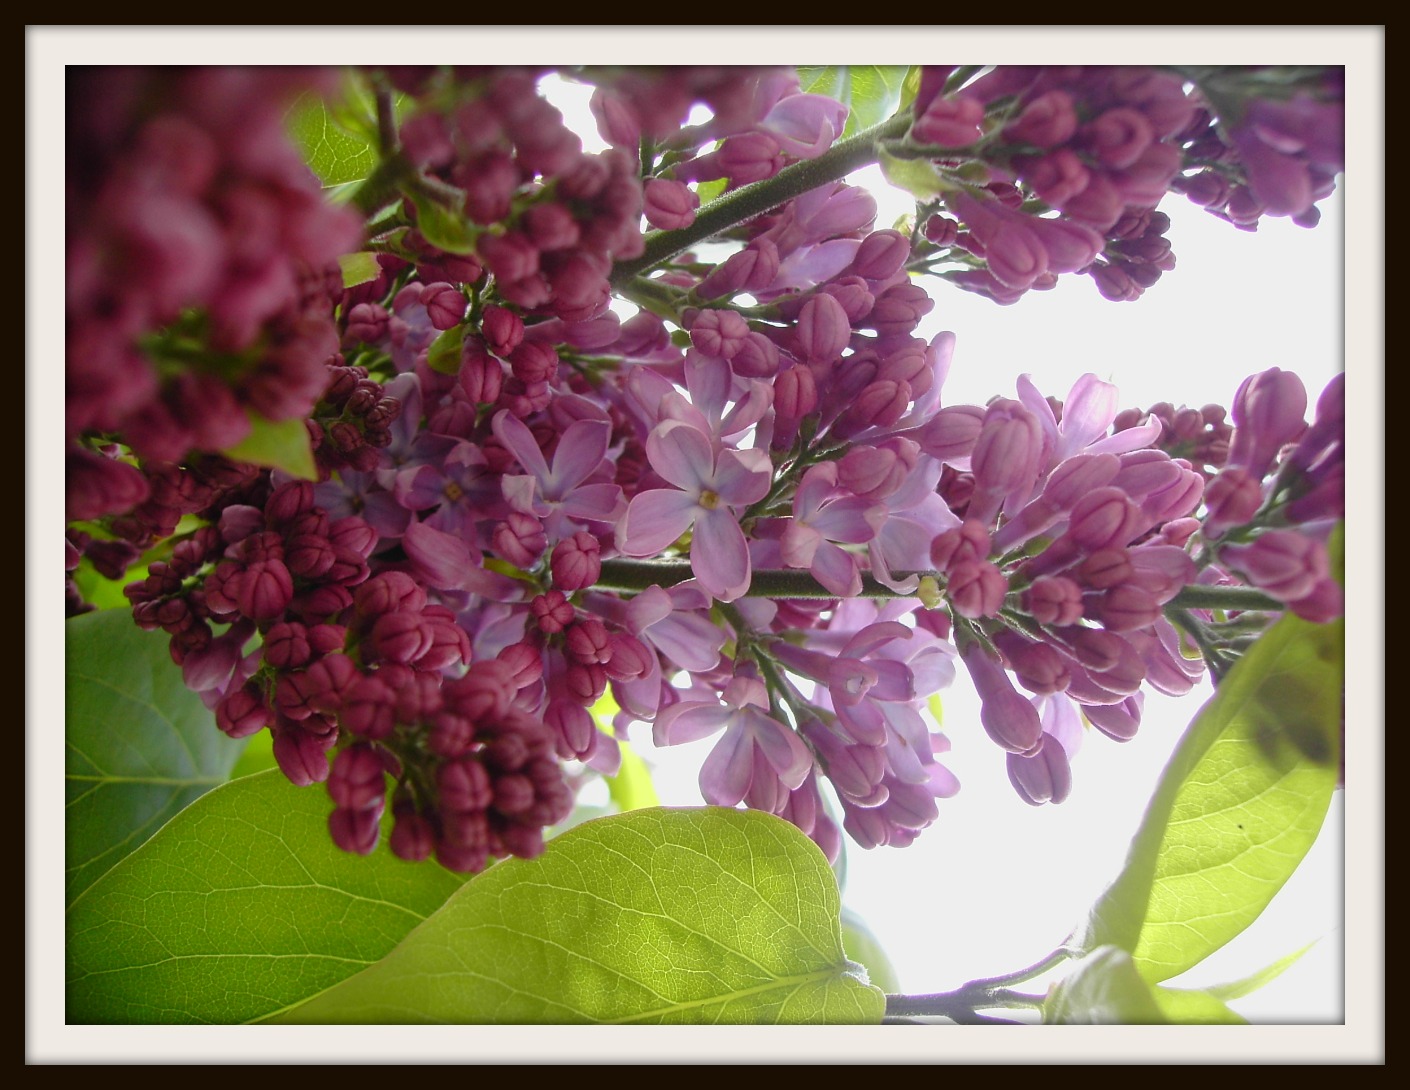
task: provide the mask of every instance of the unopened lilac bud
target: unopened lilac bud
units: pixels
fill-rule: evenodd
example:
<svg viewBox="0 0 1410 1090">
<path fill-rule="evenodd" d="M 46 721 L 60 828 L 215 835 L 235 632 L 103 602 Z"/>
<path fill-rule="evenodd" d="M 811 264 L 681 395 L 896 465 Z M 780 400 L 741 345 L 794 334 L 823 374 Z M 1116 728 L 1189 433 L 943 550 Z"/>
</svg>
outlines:
<svg viewBox="0 0 1410 1090">
<path fill-rule="evenodd" d="M 1083 615 L 1083 604 L 1081 587 L 1071 579 L 1063 576 L 1045 576 L 1037 579 L 1024 591 L 1023 600 L 1025 610 L 1039 623 L 1050 626 L 1063 626 L 1074 625 Z"/>
<path fill-rule="evenodd" d="M 1007 592 L 1007 581 L 997 566 L 986 561 L 961 561 L 950 564 L 946 593 L 952 606 L 959 615 L 973 619 L 984 616 L 997 616 Z"/>
<path fill-rule="evenodd" d="M 506 283 L 515 283 L 532 276 L 539 271 L 539 251 L 528 238 L 521 234 L 511 232 L 502 236 L 484 235 L 478 243 L 479 255 L 496 278 Z"/>
<path fill-rule="evenodd" d="M 818 405 L 818 396 L 816 382 L 812 373 L 807 367 L 795 366 L 779 373 L 775 381 L 774 392 L 774 407 L 778 416 L 785 420 L 796 421 L 816 410 Z"/>
<path fill-rule="evenodd" d="M 1120 488 L 1107 486 L 1095 490 L 1077 502 L 1071 514 L 1067 536 L 1086 553 L 1113 546 L 1124 546 L 1136 538 L 1148 525 L 1149 521 Z"/>
<path fill-rule="evenodd" d="M 493 799 L 493 785 L 489 774 L 479 760 L 469 757 L 448 761 L 441 767 L 437 781 L 443 808 L 450 811 L 463 813 L 486 809 Z"/>
<path fill-rule="evenodd" d="M 1016 691 L 1000 663 L 979 642 L 971 642 L 961 650 L 961 657 L 970 673 L 977 692 L 982 701 L 981 722 L 991 739 L 1007 750 L 1018 753 L 1033 753 L 1041 743 L 1043 736 L 1041 718 L 1033 705 Z"/>
<path fill-rule="evenodd" d="M 499 398 L 504 382 L 504 369 L 499 359 L 490 354 L 477 337 L 467 337 L 461 355 L 461 363 L 457 380 L 469 401 L 476 405 L 492 404 Z"/>
<path fill-rule="evenodd" d="M 256 733 L 272 722 L 274 717 L 257 688 L 248 684 L 229 693 L 219 701 L 215 709 L 216 723 L 220 730 L 232 738 L 246 738 Z"/>
<path fill-rule="evenodd" d="M 359 586 L 352 599 L 358 613 L 366 618 L 401 611 L 419 614 L 428 602 L 425 589 L 405 572 L 389 571 L 380 573 Z"/>
<path fill-rule="evenodd" d="M 1330 573 L 1326 548 L 1322 543 L 1295 530 L 1270 530 L 1261 534 L 1251 543 L 1244 545 L 1226 545 L 1220 552 L 1221 561 L 1246 576 L 1252 584 L 1281 601 L 1290 603 L 1309 596 Z"/>
<path fill-rule="evenodd" d="M 901 283 L 889 288 L 876 297 L 876 301 L 866 320 L 866 325 L 882 336 L 908 335 L 918 326 L 922 318 L 934 308 L 934 302 L 920 285 L 909 283 Z"/>
<path fill-rule="evenodd" d="M 1133 583 L 1123 583 L 1111 587 L 1102 594 L 1097 610 L 1104 627 L 1111 632 L 1126 632 L 1148 627 L 1163 615 L 1160 603 L 1154 594 L 1142 587 Z"/>
<path fill-rule="evenodd" d="M 1084 706 L 1083 711 L 1090 722 L 1107 737 L 1119 742 L 1128 741 L 1136 735 L 1140 724 L 1143 707 L 1143 694 L 1138 693 L 1127 697 L 1117 704 Z"/>
<path fill-rule="evenodd" d="M 959 232 L 959 223 L 951 218 L 937 213 L 928 218 L 925 224 L 924 231 L 926 239 L 937 247 L 946 247 L 954 245 Z"/>
<path fill-rule="evenodd" d="M 1204 522 L 1204 532 L 1207 538 L 1217 538 L 1229 529 L 1252 521 L 1262 503 L 1261 480 L 1240 467 L 1227 467 L 1205 488 L 1204 499 L 1207 512 Z"/>
<path fill-rule="evenodd" d="M 526 341 L 518 346 L 510 355 L 511 368 L 515 377 L 527 385 L 551 381 L 556 378 L 561 360 L 554 348 L 550 345 L 535 341 Z"/>
<path fill-rule="evenodd" d="M 1153 127 L 1141 112 L 1130 107 L 1120 106 L 1106 111 L 1082 128 L 1081 143 L 1096 160 L 1108 167 L 1123 169 L 1134 165 L 1154 139 Z"/>
<path fill-rule="evenodd" d="M 1030 691 L 1040 695 L 1063 691 L 1068 687 L 1071 677 L 1068 658 L 1047 643 L 1035 643 L 1007 630 L 995 641 L 1020 684 Z"/>
<path fill-rule="evenodd" d="M 389 841 L 389 848 L 398 858 L 410 862 L 421 862 L 430 856 L 435 847 L 435 835 L 430 823 L 416 811 L 410 803 L 403 806 L 394 806 L 394 825 Z"/>
<path fill-rule="evenodd" d="M 901 418 L 912 399 L 912 392 L 908 383 L 884 379 L 870 382 L 846 408 L 833 426 L 833 434 L 842 437 L 850 436 L 868 428 L 889 428 Z"/>
<path fill-rule="evenodd" d="M 948 148 L 966 147 L 977 142 L 983 134 L 984 107 L 982 103 L 970 97 L 946 98 L 936 96 L 912 125 L 910 137 L 914 142 Z"/>
<path fill-rule="evenodd" d="M 305 626 L 297 623 L 280 623 L 271 627 L 265 635 L 262 652 L 264 661 L 277 669 L 298 669 L 308 664 L 312 654 Z"/>
<path fill-rule="evenodd" d="M 1304 432 L 1307 397 L 1304 385 L 1297 375 L 1274 367 L 1245 380 L 1236 394 L 1230 415 L 1235 426 L 1228 464 L 1248 468 L 1252 474 L 1265 474 L 1282 446 L 1297 439 Z"/>
<path fill-rule="evenodd" d="M 853 275 L 840 277 L 819 289 L 819 294 L 825 294 L 836 300 L 842 307 L 850 326 L 857 326 L 869 315 L 875 303 L 875 299 L 868 286 L 867 281 L 858 276 Z"/>
<path fill-rule="evenodd" d="M 1009 780 L 1021 798 L 1031 805 L 1038 806 L 1047 803 L 1061 804 L 1069 795 L 1072 786 L 1070 765 L 1065 749 L 1052 736 L 1044 736 L 1040 750 L 1036 755 L 1030 756 L 1011 752 L 1007 755 L 1006 764 Z"/>
<path fill-rule="evenodd" d="M 1071 641 L 1073 652 L 1080 663 L 1089 670 L 1101 672 L 1113 669 L 1120 663 L 1129 646 L 1121 637 L 1109 632 L 1093 628 L 1078 628 L 1065 634 Z"/>
<path fill-rule="evenodd" d="M 379 840 L 382 805 L 380 798 L 375 808 L 366 810 L 336 809 L 330 813 L 328 823 L 331 839 L 341 850 L 357 854 L 368 855 L 374 851 Z"/>
<path fill-rule="evenodd" d="M 600 545 L 597 539 L 584 531 L 579 531 L 555 545 L 550 562 L 550 568 L 554 585 L 557 589 L 568 592 L 584 589 L 596 583 L 601 573 Z"/>
<path fill-rule="evenodd" d="M 873 232 L 863 239 L 848 270 L 852 274 L 874 282 L 887 280 L 901 270 L 910 255 L 910 240 L 899 231 L 887 229 Z"/>
<path fill-rule="evenodd" d="M 334 760 L 327 782 L 327 789 L 336 807 L 349 810 L 381 809 L 386 789 L 385 771 L 381 760 L 371 746 L 364 744 L 354 744 L 338 753 Z"/>
<path fill-rule="evenodd" d="M 653 653 L 649 647 L 638 638 L 628 633 L 612 633 L 609 638 L 610 648 L 610 655 L 605 664 L 608 675 L 611 679 L 619 681 L 629 681 L 644 677 L 649 673 L 655 661 Z"/>
<path fill-rule="evenodd" d="M 696 212 L 700 204 L 699 196 L 683 182 L 653 177 L 644 184 L 644 213 L 649 225 L 661 230 L 674 230 L 686 228 L 694 223 Z"/>
<path fill-rule="evenodd" d="M 522 342 L 524 334 L 524 325 L 522 320 L 514 311 L 492 304 L 485 307 L 482 317 L 481 332 L 490 349 L 499 357 L 507 357 Z"/>
<path fill-rule="evenodd" d="M 1097 550 L 1089 555 L 1078 567 L 1075 573 L 1085 586 L 1094 589 L 1104 590 L 1130 580 L 1135 572 L 1127 548 L 1115 546 Z"/>
<path fill-rule="evenodd" d="M 937 571 L 946 572 L 961 563 L 974 563 L 984 561 L 991 551 L 990 535 L 985 524 L 973 519 L 966 519 L 960 526 L 945 531 L 935 537 L 931 544 L 930 553 L 932 562 Z"/>
<path fill-rule="evenodd" d="M 605 626 L 597 618 L 585 616 L 568 627 L 564 633 L 564 650 L 573 662 L 584 664 L 601 664 L 610 661 L 611 645 Z"/>
<path fill-rule="evenodd" d="M 759 333 L 751 332 L 743 344 L 730 361 L 733 372 L 739 377 L 771 379 L 777 374 L 780 363 L 779 350 L 768 338 Z"/>
<path fill-rule="evenodd" d="M 509 682 L 517 692 L 535 683 L 543 675 L 543 653 L 530 642 L 521 642 L 506 647 L 500 652 L 495 661 L 505 664 L 509 672 Z"/>
<path fill-rule="evenodd" d="M 553 252 L 572 248 L 578 245 L 581 238 L 581 230 L 570 209 L 562 204 L 540 201 L 526 210 L 520 222 L 521 230 L 541 252 Z"/>
<path fill-rule="evenodd" d="M 1328 576 L 1319 580 L 1308 594 L 1289 603 L 1293 612 L 1303 619 L 1313 623 L 1326 624 L 1344 615 L 1344 593 L 1342 587 L 1333 577 Z"/>
<path fill-rule="evenodd" d="M 1036 97 L 1025 106 L 1020 114 L 1003 129 L 1006 140 L 1044 148 L 1053 148 L 1066 143 L 1077 131 L 1078 119 L 1072 97 L 1067 91 L 1053 90 Z"/>
<path fill-rule="evenodd" d="M 540 630 L 546 634 L 551 635 L 563 631 L 574 619 L 576 612 L 573 606 L 561 591 L 551 590 L 533 599 L 530 604 L 530 610 Z"/>
<path fill-rule="evenodd" d="M 373 626 L 366 648 L 370 656 L 382 661 L 404 664 L 411 664 L 420 659 L 432 647 L 432 636 L 419 614 L 407 612 L 394 612 L 379 616 Z"/>
<path fill-rule="evenodd" d="M 896 439 L 878 446 L 854 446 L 836 463 L 839 486 L 864 499 L 881 500 L 893 494 L 899 489 L 915 466 L 920 446 L 909 439 Z"/>
<path fill-rule="evenodd" d="M 750 333 L 747 323 L 743 317 L 732 310 L 707 309 L 700 311 L 690 328 L 691 340 L 696 349 L 706 356 L 730 359 L 742 348 Z"/>
<path fill-rule="evenodd" d="M 547 544 L 547 536 L 541 523 L 531 516 L 520 512 L 510 512 L 492 533 L 491 544 L 496 553 L 517 567 L 526 569 L 536 564 Z"/>
<path fill-rule="evenodd" d="M 761 291 L 769 287 L 778 274 L 780 259 L 778 249 L 771 240 L 757 239 L 716 267 L 697 287 L 699 298 L 712 299 L 742 291 Z"/>
<path fill-rule="evenodd" d="M 293 597 L 292 577 L 282 561 L 273 559 L 251 564 L 242 575 L 239 586 L 238 599 L 240 611 L 254 621 L 268 621 L 282 615 Z"/>
<path fill-rule="evenodd" d="M 467 300 L 460 290 L 447 282 L 427 284 L 420 297 L 420 303 L 425 307 L 432 326 L 438 330 L 447 330 L 459 324 L 464 318 L 467 306 Z"/>
<path fill-rule="evenodd" d="M 273 754 L 280 769 L 292 784 L 302 787 L 326 781 L 329 774 L 329 765 L 325 753 L 336 737 L 336 732 L 332 735 L 319 735 L 307 732 L 294 725 L 281 727 L 275 731 L 273 743 Z"/>
<path fill-rule="evenodd" d="M 977 442 L 985 421 L 985 409 L 977 406 L 960 405 L 943 408 L 916 435 L 922 450 L 943 462 L 957 462 L 969 458 Z"/>
</svg>

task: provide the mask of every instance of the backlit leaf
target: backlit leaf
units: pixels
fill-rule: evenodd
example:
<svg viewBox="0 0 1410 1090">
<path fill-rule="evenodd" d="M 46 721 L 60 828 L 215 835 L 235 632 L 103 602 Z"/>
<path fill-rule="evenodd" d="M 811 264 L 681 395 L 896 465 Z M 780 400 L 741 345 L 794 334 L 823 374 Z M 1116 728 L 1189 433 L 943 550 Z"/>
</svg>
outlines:
<svg viewBox="0 0 1410 1090">
<path fill-rule="evenodd" d="M 343 853 L 331 842 L 326 823 L 333 805 L 322 787 L 296 788 L 275 770 L 229 782 L 198 799 L 72 903 L 67 916 L 67 1021 L 71 1023 L 241 1023 L 267 1016 L 314 995 L 380 959 L 464 881 L 433 863 L 405 864 L 381 845 L 369 858 Z"/>
<path fill-rule="evenodd" d="M 1124 870 L 1094 907 L 1081 945 L 1089 950 L 1111 943 L 1132 953 L 1137 968 L 1148 981 L 1165 980 L 1193 966 L 1249 926 L 1294 871 L 1320 830 L 1338 777 L 1342 708 L 1343 647 L 1342 622 L 1316 626 L 1289 613 L 1276 623 L 1234 667 L 1188 729 L 1166 769 L 1133 844 Z"/>
<path fill-rule="evenodd" d="M 72 900 L 195 799 L 226 780 L 243 747 L 217 730 L 213 715 L 183 683 L 180 670 L 171 662 L 167 634 L 138 629 L 129 611 L 116 609 L 76 616 L 65 623 L 66 697 L 66 904 Z"/>
<path fill-rule="evenodd" d="M 293 476 L 306 480 L 317 480 L 317 471 L 307 426 L 301 418 L 272 422 L 253 412 L 248 412 L 252 427 L 250 435 L 240 443 L 222 452 L 233 461 L 249 463 L 259 466 L 281 469 Z"/>
<path fill-rule="evenodd" d="M 574 1023 L 878 1023 L 884 1011 L 884 993 L 868 985 L 843 952 L 838 889 L 823 855 L 797 828 L 770 815 L 709 808 L 688 810 L 650 809 L 587 822 L 554 839 L 539 859 L 501 862 L 473 880 L 381 962 L 277 1020 L 289 1022 Z"/>
</svg>

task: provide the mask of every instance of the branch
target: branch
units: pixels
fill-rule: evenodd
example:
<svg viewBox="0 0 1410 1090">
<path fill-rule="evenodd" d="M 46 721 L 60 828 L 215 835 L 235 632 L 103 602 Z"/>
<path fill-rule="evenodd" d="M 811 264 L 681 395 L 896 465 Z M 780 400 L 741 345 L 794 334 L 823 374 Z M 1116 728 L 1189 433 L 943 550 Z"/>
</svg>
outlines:
<svg viewBox="0 0 1410 1090">
<path fill-rule="evenodd" d="M 826 183 L 839 180 L 854 170 L 877 161 L 877 141 L 903 136 L 908 130 L 912 120 L 908 110 L 836 144 L 817 158 L 792 164 L 771 178 L 749 184 L 725 194 L 701 208 L 692 226 L 678 230 L 650 232 L 646 237 L 644 251 L 640 257 L 616 263 L 610 278 L 614 287 L 673 258 L 695 244 L 765 212 Z"/>
<path fill-rule="evenodd" d="M 669 587 L 695 577 L 688 560 L 635 560 L 618 558 L 604 561 L 596 589 L 618 591 L 639 591 L 653 585 Z M 789 569 L 766 569 L 753 571 L 750 587 L 744 596 L 803 599 L 835 599 L 840 596 L 823 586 L 806 571 Z M 889 598 L 910 597 L 914 595 L 902 595 L 867 575 L 863 575 L 861 598 Z M 939 577 L 935 572 L 893 573 L 899 580 L 913 574 Z"/>
</svg>

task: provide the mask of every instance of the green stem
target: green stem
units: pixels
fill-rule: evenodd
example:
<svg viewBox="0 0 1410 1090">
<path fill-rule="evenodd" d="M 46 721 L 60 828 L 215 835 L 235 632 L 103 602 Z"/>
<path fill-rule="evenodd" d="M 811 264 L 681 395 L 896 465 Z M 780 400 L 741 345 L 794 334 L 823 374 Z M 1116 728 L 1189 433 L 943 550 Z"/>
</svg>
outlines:
<svg viewBox="0 0 1410 1090">
<path fill-rule="evenodd" d="M 1282 612 L 1285 608 L 1284 604 L 1255 589 L 1244 587 L 1223 587 L 1199 585 L 1187 585 L 1167 604 L 1178 609 L 1196 609 L 1238 611 Z"/>
<path fill-rule="evenodd" d="M 1013 991 L 1008 985 L 1030 980 L 1048 971 L 1073 955 L 1065 948 L 1060 948 L 1033 965 L 1012 973 L 969 981 L 956 991 L 921 995 L 887 995 L 886 1000 L 886 1018 L 944 1016 L 958 1022 L 989 1021 L 976 1013 L 982 1009 L 1039 1009 L 1044 1001 L 1042 996 Z"/>
<path fill-rule="evenodd" d="M 668 587 L 692 578 L 694 573 L 688 560 L 635 560 L 618 558 L 604 561 L 595 589 L 614 591 L 639 591 L 653 585 Z M 792 599 L 833 599 L 839 596 L 818 583 L 807 571 L 788 569 L 754 570 L 746 596 Z M 863 574 L 861 598 L 897 598 L 903 596 L 869 576 Z M 939 578 L 936 572 L 893 573 L 898 580 L 914 574 Z"/>
<path fill-rule="evenodd" d="M 826 183 L 839 180 L 858 168 L 877 161 L 876 142 L 905 135 L 911 124 L 910 112 L 903 112 L 837 144 L 817 158 L 798 162 L 786 167 L 772 178 L 749 184 L 725 194 L 701 208 L 692 226 L 678 230 L 652 232 L 646 236 L 645 249 L 640 257 L 615 264 L 611 279 L 614 286 L 665 263 L 695 244 L 765 212 Z"/>
</svg>

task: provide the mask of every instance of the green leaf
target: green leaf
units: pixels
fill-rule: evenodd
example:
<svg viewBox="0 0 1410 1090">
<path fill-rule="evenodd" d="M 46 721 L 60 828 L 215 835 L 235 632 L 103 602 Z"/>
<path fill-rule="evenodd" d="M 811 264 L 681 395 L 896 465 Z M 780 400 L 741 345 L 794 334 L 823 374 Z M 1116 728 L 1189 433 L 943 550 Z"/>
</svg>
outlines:
<svg viewBox="0 0 1410 1090">
<path fill-rule="evenodd" d="M 349 102 L 330 110 L 318 96 L 306 93 L 297 100 L 286 118 L 287 131 L 310 168 L 326 188 L 360 180 L 371 174 L 378 160 L 375 130 L 375 104 L 368 100 L 364 102 Z M 365 117 L 358 118 L 365 111 L 373 111 L 370 132 Z M 352 92 L 360 97 L 362 92 Z"/>
<path fill-rule="evenodd" d="M 1247 995 L 1271 982 L 1297 961 L 1317 943 L 1313 942 L 1271 964 L 1263 969 L 1240 980 L 1203 989 L 1220 1000 L 1237 999 Z"/>
<path fill-rule="evenodd" d="M 247 739 L 246 744 L 230 773 L 230 779 L 251 775 L 277 767 L 272 748 L 273 734 L 268 730 L 261 730 Z"/>
<path fill-rule="evenodd" d="M 69 907 L 67 922 L 67 1022 L 72 1023 L 242 1023 L 269 1015 L 320 992 L 386 955 L 413 927 L 438 908 L 463 880 L 432 863 L 406 864 L 382 846 L 367 859 L 342 852 L 331 842 L 326 825 L 332 805 L 323 788 L 296 788 L 275 770 L 219 786 L 175 817 L 157 835 L 95 883 Z"/>
<path fill-rule="evenodd" d="M 481 1023 L 877 1023 L 884 1012 L 884 993 L 866 984 L 843 952 L 837 886 L 821 852 L 797 828 L 768 814 L 710 808 L 641 810 L 585 823 L 554 839 L 539 859 L 504 861 L 473 880 L 380 963 L 277 1020 L 304 1023 L 392 1022 Z"/>
<path fill-rule="evenodd" d="M 432 245 L 449 253 L 468 255 L 474 251 L 478 230 L 464 216 L 453 210 L 424 189 L 425 179 L 418 179 L 419 186 L 409 185 L 407 195 L 417 212 L 417 229 Z"/>
<path fill-rule="evenodd" d="M 462 353 L 464 346 L 464 326 L 456 325 L 440 333 L 427 349 L 427 364 L 433 370 L 439 373 L 452 376 L 459 374 L 462 362 Z"/>
<path fill-rule="evenodd" d="M 859 963 L 866 969 L 870 983 L 887 994 L 900 993 L 900 988 L 895 969 L 879 941 L 858 915 L 844 907 L 841 917 L 844 953 L 849 960 Z"/>
<path fill-rule="evenodd" d="M 147 565 L 140 564 L 129 569 L 120 580 L 111 580 L 100 574 L 86 556 L 72 574 L 84 601 L 100 610 L 117 609 L 131 610 L 132 603 L 123 592 L 123 588 L 130 583 L 146 579 L 148 572 Z"/>
<path fill-rule="evenodd" d="M 1173 1024 L 1196 1025 L 1228 1024 L 1247 1025 L 1247 1020 L 1233 1011 L 1209 990 L 1172 989 L 1156 985 L 1152 990 L 1152 995 L 1165 1018 Z"/>
<path fill-rule="evenodd" d="M 1077 964 L 1071 973 L 1052 989 L 1042 1007 L 1044 1024 L 1093 1025 L 1103 1024 L 1130 1025 L 1164 1024 L 1169 1021 L 1153 993 L 1152 987 L 1137 970 L 1129 953 L 1115 946 L 1108 945 L 1095 948 Z"/>
<path fill-rule="evenodd" d="M 243 746 L 217 730 L 212 714 L 183 683 L 180 670 L 171 662 L 166 634 L 139 630 L 128 611 L 116 610 L 77 615 L 65 624 L 66 684 L 66 904 L 137 848 L 183 808 L 227 778 Z"/>
<path fill-rule="evenodd" d="M 1110 943 L 1132 952 L 1136 967 L 1148 981 L 1161 981 L 1189 969 L 1245 929 L 1262 911 L 1293 872 L 1320 831 L 1338 776 L 1343 687 L 1343 624 L 1314 625 L 1289 613 L 1276 623 L 1232 669 L 1184 735 L 1160 781 L 1120 875 L 1094 907 L 1080 946 L 1088 951 Z"/>
<path fill-rule="evenodd" d="M 722 178 L 698 183 L 696 187 L 696 193 L 702 206 L 717 198 L 723 194 L 727 185 L 727 179 Z"/>
<path fill-rule="evenodd" d="M 240 443 L 222 452 L 227 457 L 234 461 L 281 469 L 298 478 L 316 481 L 318 476 L 310 439 L 305 423 L 301 418 L 272 422 L 247 409 L 252 428 L 250 435 Z"/>
<path fill-rule="evenodd" d="M 381 268 L 374 253 L 364 251 L 341 256 L 339 260 L 344 288 L 350 288 L 375 280 L 380 274 Z"/>
<path fill-rule="evenodd" d="M 883 147 L 878 147 L 878 164 L 884 177 L 890 184 L 912 194 L 921 202 L 929 201 L 955 188 L 954 184 L 946 180 L 933 162 L 924 158 L 903 158 L 892 154 Z"/>
<path fill-rule="evenodd" d="M 901 102 L 903 88 L 908 72 L 906 66 L 837 66 L 819 67 L 805 66 L 797 69 L 802 91 L 831 97 L 849 107 L 849 114 L 842 136 L 847 137 L 891 117 Z"/>
</svg>

